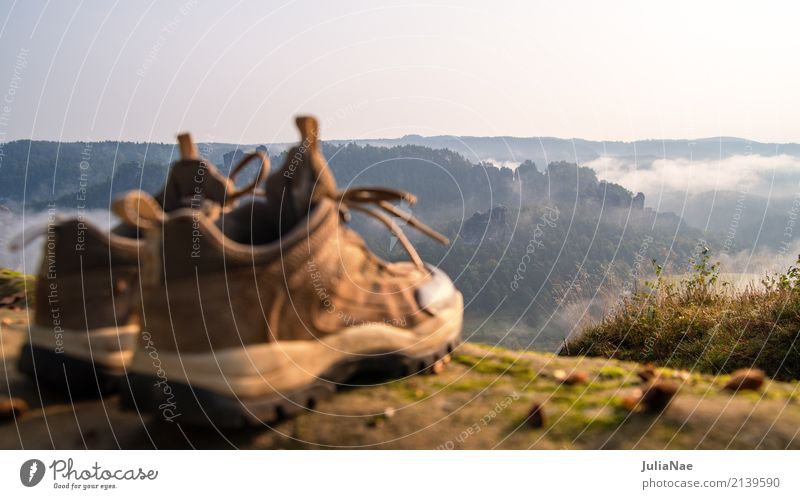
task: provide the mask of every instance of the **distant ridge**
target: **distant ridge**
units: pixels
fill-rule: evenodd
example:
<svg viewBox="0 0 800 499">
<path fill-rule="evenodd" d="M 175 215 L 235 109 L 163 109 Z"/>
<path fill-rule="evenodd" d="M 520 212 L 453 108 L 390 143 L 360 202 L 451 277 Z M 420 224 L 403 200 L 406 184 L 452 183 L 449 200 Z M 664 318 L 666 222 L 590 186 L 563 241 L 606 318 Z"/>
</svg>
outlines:
<svg viewBox="0 0 800 499">
<path fill-rule="evenodd" d="M 397 139 L 371 139 L 333 140 L 328 142 L 336 144 L 353 142 L 360 145 L 366 144 L 387 147 L 398 145 L 419 145 L 437 149 L 445 147 L 461 154 L 471 161 L 492 161 L 516 163 L 529 159 L 541 166 L 553 161 L 572 161 L 580 164 L 604 156 L 639 159 L 646 162 L 661 158 L 693 158 L 699 160 L 720 159 L 736 155 L 755 154 L 769 156 L 780 154 L 800 156 L 800 143 L 764 143 L 736 137 L 714 137 L 695 139 L 649 139 L 630 142 L 618 141 L 594 141 L 577 138 L 570 139 L 550 137 L 522 137 L 500 136 L 495 137 L 407 135 Z"/>
<path fill-rule="evenodd" d="M 427 136 L 411 134 L 396 138 L 362 139 L 331 139 L 323 141 L 335 145 L 344 145 L 350 143 L 383 147 L 410 145 L 424 146 L 434 149 L 449 149 L 462 155 L 470 162 L 494 162 L 513 166 L 526 160 L 534 161 L 540 169 L 551 162 L 566 161 L 580 164 L 605 156 L 637 160 L 646 164 L 660 158 L 692 158 L 696 160 L 724 159 L 731 156 L 752 154 L 766 156 L 785 155 L 800 156 L 800 144 L 759 142 L 737 137 L 712 137 L 693 139 L 646 139 L 629 142 L 623 141 L 599 141 L 575 138 L 494 136 L 459 136 L 449 135 Z M 200 143 L 205 150 L 204 155 L 216 163 L 222 164 L 224 154 L 236 149 L 247 151 L 262 145 L 267 147 L 270 155 L 277 155 L 291 147 L 295 142 L 239 144 L 224 142 Z M 56 141 L 34 140 L 17 140 L 2 144 L 2 148 L 18 143 L 56 144 Z M 148 145 L 163 156 L 164 149 L 171 150 L 172 144 L 152 142 Z M 136 145 L 145 143 L 132 141 L 88 141 L 93 144 L 107 144 Z M 63 141 L 62 145 L 84 143 L 75 141 Z"/>
</svg>

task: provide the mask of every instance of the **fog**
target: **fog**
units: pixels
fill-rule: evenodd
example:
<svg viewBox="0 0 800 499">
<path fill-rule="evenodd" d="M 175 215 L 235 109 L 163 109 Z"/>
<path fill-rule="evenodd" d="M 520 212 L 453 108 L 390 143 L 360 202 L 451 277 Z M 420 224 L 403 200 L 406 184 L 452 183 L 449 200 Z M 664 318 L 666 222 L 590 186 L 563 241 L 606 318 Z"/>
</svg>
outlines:
<svg viewBox="0 0 800 499">
<path fill-rule="evenodd" d="M 596 170 L 599 178 L 621 184 L 633 192 L 643 192 L 651 200 L 657 199 L 664 191 L 674 191 L 691 194 L 697 194 L 712 191 L 735 191 L 746 190 L 750 193 L 765 196 L 789 196 L 797 193 L 800 188 L 800 157 L 785 155 L 766 156 L 753 154 L 751 155 L 737 155 L 717 160 L 694 161 L 687 158 L 666 159 L 638 162 L 631 159 L 604 156 L 588 162 L 584 165 Z"/>
</svg>

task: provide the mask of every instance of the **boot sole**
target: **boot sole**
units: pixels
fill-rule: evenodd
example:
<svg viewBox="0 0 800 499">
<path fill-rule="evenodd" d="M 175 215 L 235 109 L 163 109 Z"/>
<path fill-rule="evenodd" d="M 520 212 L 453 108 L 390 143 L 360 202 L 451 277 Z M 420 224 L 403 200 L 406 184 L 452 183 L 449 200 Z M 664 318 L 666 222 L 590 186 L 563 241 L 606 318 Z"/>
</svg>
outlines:
<svg viewBox="0 0 800 499">
<path fill-rule="evenodd" d="M 131 325 L 120 327 L 99 328 L 87 331 L 61 330 L 56 334 L 53 329 L 34 325 L 17 327 L 28 336 L 29 341 L 24 344 L 17 362 L 17 368 L 41 387 L 61 392 L 65 395 L 78 398 L 88 398 L 104 396 L 115 392 L 124 374 L 132 359 L 139 333 L 138 326 Z"/>
<path fill-rule="evenodd" d="M 463 313 L 462 297 L 459 293 L 450 307 L 410 330 L 386 324 L 371 324 L 349 327 L 338 333 L 312 340 L 278 341 L 207 352 L 181 354 L 177 352 L 161 351 L 150 333 L 143 334 L 143 347 L 136 352 L 127 375 L 127 385 L 121 388 L 122 409 L 154 414 L 157 419 L 200 426 L 232 429 L 275 422 L 293 416 L 335 393 L 339 389 L 365 385 L 359 380 L 370 376 L 383 381 L 426 372 L 452 352 L 460 342 Z"/>
<path fill-rule="evenodd" d="M 124 376 L 124 372 L 111 370 L 94 363 L 48 349 L 38 347 L 27 343 L 22 348 L 18 361 L 18 370 L 27 376 L 39 386 L 49 390 L 58 391 L 72 398 L 95 398 L 111 394 L 117 391 L 121 381 Z"/>
<path fill-rule="evenodd" d="M 127 385 L 121 389 L 121 403 L 123 409 L 142 413 L 149 412 L 168 422 L 230 430 L 273 424 L 295 416 L 307 410 L 314 410 L 318 402 L 331 398 L 337 391 L 378 383 L 422 373 L 428 373 L 461 343 L 460 331 L 435 351 L 415 356 L 408 356 L 397 353 L 365 356 L 343 360 L 330 367 L 313 382 L 305 386 L 283 393 L 243 398 L 228 396 L 182 382 L 168 383 L 155 377 L 129 373 L 127 377 Z M 363 384 L 359 380 L 370 381 Z"/>
</svg>

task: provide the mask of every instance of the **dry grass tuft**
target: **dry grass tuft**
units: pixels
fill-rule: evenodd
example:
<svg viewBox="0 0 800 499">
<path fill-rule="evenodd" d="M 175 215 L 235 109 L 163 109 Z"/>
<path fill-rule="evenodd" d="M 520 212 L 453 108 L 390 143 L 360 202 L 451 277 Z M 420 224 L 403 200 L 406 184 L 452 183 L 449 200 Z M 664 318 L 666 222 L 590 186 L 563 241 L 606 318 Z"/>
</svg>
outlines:
<svg viewBox="0 0 800 499">
<path fill-rule="evenodd" d="M 729 373 L 741 368 L 759 368 L 771 377 L 783 380 L 800 379 L 800 260 L 785 273 L 765 277 L 760 286 L 754 285 L 738 290 L 728 283 L 720 282 L 718 264 L 709 265 L 707 254 L 694 265 L 694 272 L 681 280 L 673 281 L 663 278 L 660 267 L 656 266 L 656 280 L 646 283 L 646 290 L 625 299 L 599 323 L 586 329 L 564 349 L 571 354 L 608 357 L 718 374 Z M 651 377 L 651 372 L 642 372 L 643 379 Z"/>
</svg>

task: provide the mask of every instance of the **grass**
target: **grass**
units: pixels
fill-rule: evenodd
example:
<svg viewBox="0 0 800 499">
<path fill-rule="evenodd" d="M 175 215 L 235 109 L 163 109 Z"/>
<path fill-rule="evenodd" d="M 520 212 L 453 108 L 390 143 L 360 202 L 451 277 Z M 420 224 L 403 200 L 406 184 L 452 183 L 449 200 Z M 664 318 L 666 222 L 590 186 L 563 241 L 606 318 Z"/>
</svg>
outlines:
<svg viewBox="0 0 800 499">
<path fill-rule="evenodd" d="M 577 337 L 569 342 L 567 351 L 573 355 L 599 356 L 641 362 L 652 362 L 658 365 L 700 371 L 714 374 L 727 373 L 742 367 L 758 367 L 771 377 L 784 380 L 800 378 L 800 260 L 784 273 L 765 277 L 760 284 L 741 288 L 720 280 L 719 263 L 710 265 L 707 253 L 699 261 L 693 262 L 694 272 L 677 280 L 662 277 L 662 269 L 656 265 L 656 279 L 647 283 L 646 290 L 625 299 L 599 323 L 586 329 Z"/>
<path fill-rule="evenodd" d="M 25 291 L 26 281 L 28 290 L 32 290 L 35 284 L 35 278 L 31 276 L 4 268 L 0 268 L 0 298 L 17 293 Z"/>
<path fill-rule="evenodd" d="M 505 354 L 495 351 L 498 355 L 492 358 L 480 358 L 469 354 L 457 353 L 454 355 L 453 360 L 458 363 L 463 364 L 471 368 L 473 372 L 484 374 L 507 375 L 525 380 L 530 380 L 535 378 L 537 374 L 527 363 L 519 362 L 517 357 Z"/>
</svg>

